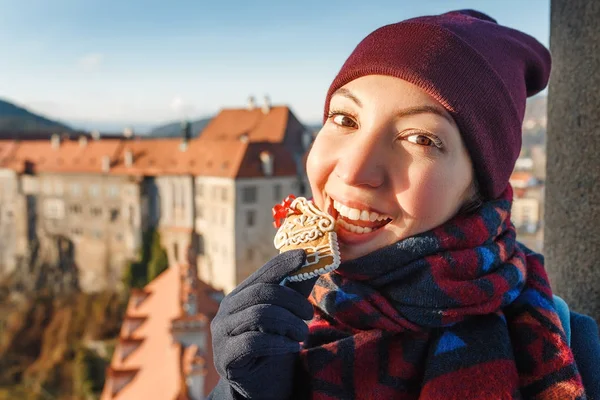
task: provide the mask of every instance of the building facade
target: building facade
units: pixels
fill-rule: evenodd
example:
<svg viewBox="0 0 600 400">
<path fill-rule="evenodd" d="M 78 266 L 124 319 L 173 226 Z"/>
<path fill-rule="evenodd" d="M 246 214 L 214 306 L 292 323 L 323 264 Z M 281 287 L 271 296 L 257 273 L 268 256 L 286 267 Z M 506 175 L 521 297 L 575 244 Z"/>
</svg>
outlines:
<svg viewBox="0 0 600 400">
<path fill-rule="evenodd" d="M 272 225 L 271 208 L 289 194 L 309 195 L 304 162 L 313 134 L 303 127 L 288 108 L 264 106 L 222 110 L 196 139 L 191 139 L 188 131 L 180 138 L 158 139 L 91 139 L 85 136 L 73 141 L 55 135 L 49 140 L 22 142 L 0 142 L 0 183 L 4 189 L 0 196 L 0 230 L 17 232 L 3 244 L 0 254 L 1 262 L 14 269 L 19 254 L 26 253 L 28 246 L 36 236 L 58 236 L 66 238 L 74 244 L 76 263 L 80 270 L 79 283 L 84 291 L 95 291 L 120 285 L 126 263 L 140 258 L 144 231 L 157 229 L 171 266 L 194 258 L 200 278 L 220 290 L 229 291 L 276 254 L 272 241 L 275 231 Z"/>
</svg>

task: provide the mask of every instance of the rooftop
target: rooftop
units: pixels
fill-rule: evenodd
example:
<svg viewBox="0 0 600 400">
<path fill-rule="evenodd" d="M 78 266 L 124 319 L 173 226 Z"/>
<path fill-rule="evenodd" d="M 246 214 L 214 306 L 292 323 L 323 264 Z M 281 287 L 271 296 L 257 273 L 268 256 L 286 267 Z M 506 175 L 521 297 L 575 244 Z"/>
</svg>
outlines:
<svg viewBox="0 0 600 400">
<path fill-rule="evenodd" d="M 216 385 L 218 377 L 212 365 L 212 351 L 208 326 L 219 305 L 210 295 L 216 290 L 199 280 L 192 274 L 192 284 L 185 284 L 186 271 L 190 267 L 175 265 L 167 269 L 141 290 L 132 291 L 116 348 L 109 368 L 101 400 L 137 399 L 160 400 L 175 400 L 187 397 L 186 375 L 201 374 L 205 380 L 205 396 Z M 195 344 L 182 344 L 173 329 L 173 321 L 199 320 L 205 322 L 200 326 L 189 326 L 182 328 L 188 336 L 205 338 L 205 347 Z M 196 313 L 188 316 L 184 311 L 182 294 L 184 287 L 193 288 L 196 301 Z"/>
</svg>

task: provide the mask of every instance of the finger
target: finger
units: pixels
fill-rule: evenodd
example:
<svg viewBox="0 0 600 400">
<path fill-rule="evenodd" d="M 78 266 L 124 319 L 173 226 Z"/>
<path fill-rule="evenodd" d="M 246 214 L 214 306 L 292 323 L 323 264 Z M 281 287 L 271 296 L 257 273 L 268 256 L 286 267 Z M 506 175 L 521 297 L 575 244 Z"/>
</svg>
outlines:
<svg viewBox="0 0 600 400">
<path fill-rule="evenodd" d="M 300 350 L 300 343 L 289 339 L 285 336 L 268 334 L 254 331 L 250 331 L 233 337 L 228 341 L 228 345 L 223 350 L 215 354 L 215 365 L 223 371 L 218 371 L 221 375 L 229 378 L 231 373 L 237 369 L 241 369 L 251 367 L 252 362 L 261 357 L 274 356 L 291 353 L 298 353 Z"/>
<path fill-rule="evenodd" d="M 260 304 L 247 308 L 235 314 L 229 315 L 221 320 L 218 329 L 221 336 L 237 336 L 249 331 L 253 331 L 285 336 L 292 340 L 299 342 L 304 341 L 308 335 L 308 327 L 306 323 L 286 309 L 271 305 L 264 305 Z"/>
<path fill-rule="evenodd" d="M 256 283 L 279 283 L 288 275 L 302 267 L 306 259 L 306 255 L 303 249 L 299 249 L 295 250 L 292 250 L 281 253 L 273 258 L 234 289 L 230 294 L 234 294 Z"/>
<path fill-rule="evenodd" d="M 228 296 L 221 301 L 220 310 L 220 314 L 233 314 L 245 308 L 260 304 L 270 304 L 285 308 L 303 320 L 310 320 L 313 316 L 313 306 L 306 298 L 296 291 L 287 287 L 276 284 L 255 284 L 236 294 Z"/>
</svg>

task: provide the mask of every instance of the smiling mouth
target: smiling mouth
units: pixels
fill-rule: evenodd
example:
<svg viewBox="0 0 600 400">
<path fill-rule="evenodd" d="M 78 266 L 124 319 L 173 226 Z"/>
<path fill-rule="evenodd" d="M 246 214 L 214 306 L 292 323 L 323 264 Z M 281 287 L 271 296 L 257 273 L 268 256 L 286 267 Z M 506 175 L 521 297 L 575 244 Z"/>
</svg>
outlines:
<svg viewBox="0 0 600 400">
<path fill-rule="evenodd" d="M 391 222 L 393 220 L 389 216 L 368 210 L 362 210 L 349 207 L 327 196 L 327 211 L 336 221 L 336 226 L 338 231 L 341 229 L 347 232 L 358 235 L 365 235 L 375 232 Z"/>
</svg>

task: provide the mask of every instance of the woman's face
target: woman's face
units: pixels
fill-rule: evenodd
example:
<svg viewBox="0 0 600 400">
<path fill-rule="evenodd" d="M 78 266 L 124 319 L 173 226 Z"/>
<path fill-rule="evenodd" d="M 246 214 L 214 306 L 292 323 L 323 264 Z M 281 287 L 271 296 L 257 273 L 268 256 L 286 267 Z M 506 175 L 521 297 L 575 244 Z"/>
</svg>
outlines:
<svg viewBox="0 0 600 400">
<path fill-rule="evenodd" d="M 308 156 L 307 171 L 315 203 L 321 208 L 337 218 L 337 229 L 342 261 L 351 260 L 401 240 L 432 229 L 452 218 L 471 195 L 473 178 L 471 162 L 456 125 L 452 118 L 436 100 L 418 87 L 401 79 L 376 75 L 369 75 L 357 79 L 340 88 L 331 98 L 329 117 L 319 133 Z"/>
</svg>

